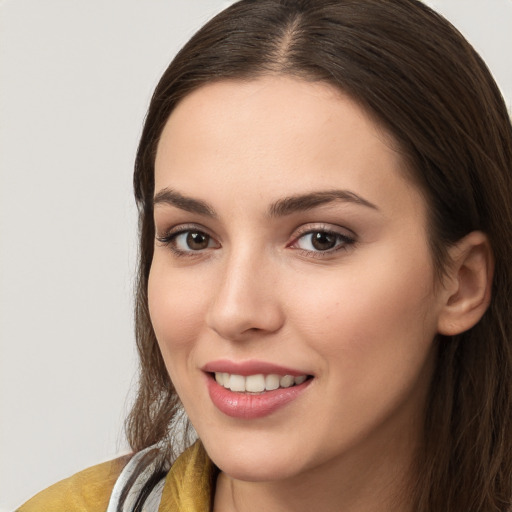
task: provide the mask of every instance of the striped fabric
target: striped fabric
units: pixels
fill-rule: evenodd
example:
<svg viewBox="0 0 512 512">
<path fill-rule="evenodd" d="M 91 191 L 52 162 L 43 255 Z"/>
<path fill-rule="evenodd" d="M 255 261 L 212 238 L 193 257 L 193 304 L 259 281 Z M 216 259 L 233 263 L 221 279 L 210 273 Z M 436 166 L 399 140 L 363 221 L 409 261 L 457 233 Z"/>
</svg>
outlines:
<svg viewBox="0 0 512 512">
<path fill-rule="evenodd" d="M 154 445 L 140 452 L 136 453 L 122 471 L 114 486 L 108 507 L 107 512 L 130 512 L 137 510 L 144 512 L 157 512 L 159 507 L 167 473 L 170 468 L 164 464 L 158 445 Z"/>
</svg>

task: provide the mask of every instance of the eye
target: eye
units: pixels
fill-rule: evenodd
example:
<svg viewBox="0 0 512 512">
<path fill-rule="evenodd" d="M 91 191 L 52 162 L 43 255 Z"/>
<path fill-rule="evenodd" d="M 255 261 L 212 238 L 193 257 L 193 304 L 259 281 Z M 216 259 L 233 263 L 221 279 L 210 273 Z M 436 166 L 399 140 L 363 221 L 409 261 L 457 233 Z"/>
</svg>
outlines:
<svg viewBox="0 0 512 512">
<path fill-rule="evenodd" d="M 185 251 L 189 250 L 196 251 L 203 250 L 209 247 L 214 246 L 213 241 L 210 236 L 203 232 L 197 231 L 188 231 L 179 233 L 173 237 L 174 244 L 176 249 L 181 251 Z"/>
<path fill-rule="evenodd" d="M 177 255 L 193 255 L 194 252 L 200 252 L 208 249 L 221 247 L 218 242 L 208 234 L 203 231 L 196 229 L 179 229 L 161 237 L 157 237 L 158 241 L 167 246 Z"/>
<path fill-rule="evenodd" d="M 348 236 L 331 230 L 319 229 L 314 230 L 310 230 L 296 238 L 292 244 L 289 247 L 296 249 L 300 249 L 307 252 L 316 253 L 327 253 L 334 252 L 340 249 L 346 248 L 355 242 L 354 238 Z"/>
</svg>

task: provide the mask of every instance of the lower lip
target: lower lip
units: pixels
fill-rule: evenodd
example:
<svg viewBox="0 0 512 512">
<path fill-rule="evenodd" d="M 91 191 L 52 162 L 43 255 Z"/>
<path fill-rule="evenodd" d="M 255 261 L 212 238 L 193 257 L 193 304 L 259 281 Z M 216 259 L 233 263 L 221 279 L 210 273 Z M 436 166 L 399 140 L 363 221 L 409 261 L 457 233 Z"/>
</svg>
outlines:
<svg viewBox="0 0 512 512">
<path fill-rule="evenodd" d="M 230 417 L 242 419 L 254 419 L 267 416 L 294 400 L 308 387 L 312 380 L 311 378 L 307 379 L 304 383 L 287 388 L 282 388 L 257 394 L 234 392 L 218 384 L 212 376 L 213 375 L 207 374 L 207 382 L 209 395 L 214 405 L 223 413 Z"/>
</svg>

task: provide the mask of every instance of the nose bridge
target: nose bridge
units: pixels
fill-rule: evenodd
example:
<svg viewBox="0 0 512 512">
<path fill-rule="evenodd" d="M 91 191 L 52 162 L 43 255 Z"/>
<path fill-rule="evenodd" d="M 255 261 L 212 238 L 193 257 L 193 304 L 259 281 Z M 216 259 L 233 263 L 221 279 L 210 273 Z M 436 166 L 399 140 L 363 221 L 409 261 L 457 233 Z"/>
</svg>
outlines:
<svg viewBox="0 0 512 512">
<path fill-rule="evenodd" d="M 243 247 L 234 248 L 228 253 L 221 264 L 222 269 L 218 277 L 217 286 L 207 316 L 207 323 L 217 334 L 226 339 L 235 340 L 246 336 L 250 332 L 274 332 L 279 329 L 283 321 L 283 316 L 275 284 L 275 268 L 265 251 L 257 251 L 247 245 Z"/>
</svg>

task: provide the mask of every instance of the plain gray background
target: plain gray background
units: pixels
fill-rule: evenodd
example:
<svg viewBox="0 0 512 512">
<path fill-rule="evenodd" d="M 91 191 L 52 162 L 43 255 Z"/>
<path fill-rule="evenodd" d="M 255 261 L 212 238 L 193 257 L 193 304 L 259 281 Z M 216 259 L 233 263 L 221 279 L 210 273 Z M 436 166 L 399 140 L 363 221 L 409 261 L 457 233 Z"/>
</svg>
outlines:
<svg viewBox="0 0 512 512">
<path fill-rule="evenodd" d="M 127 451 L 121 427 L 130 400 L 136 366 L 132 328 L 132 292 L 136 253 L 136 219 L 131 187 L 133 157 L 152 89 L 173 55 L 201 24 L 232 1 L 211 0 L 0 0 L 0 452 L 0 512 L 7 512 L 44 487 L 79 470 Z M 466 35 L 488 63 L 510 105 L 512 98 L 512 0 L 436 0 L 427 2 L 446 16 Z"/>
</svg>

